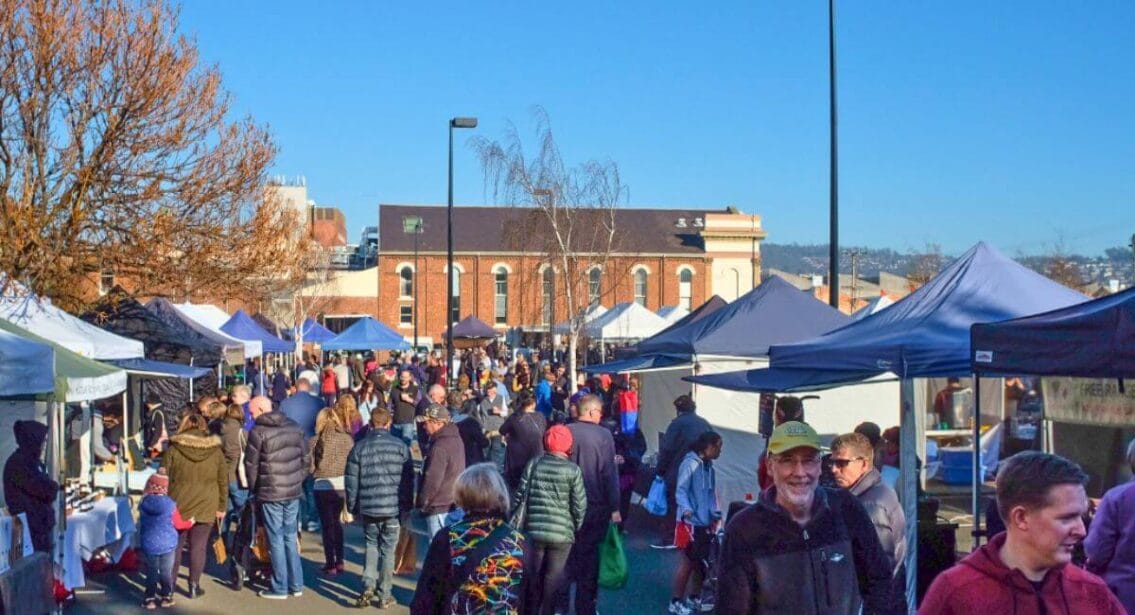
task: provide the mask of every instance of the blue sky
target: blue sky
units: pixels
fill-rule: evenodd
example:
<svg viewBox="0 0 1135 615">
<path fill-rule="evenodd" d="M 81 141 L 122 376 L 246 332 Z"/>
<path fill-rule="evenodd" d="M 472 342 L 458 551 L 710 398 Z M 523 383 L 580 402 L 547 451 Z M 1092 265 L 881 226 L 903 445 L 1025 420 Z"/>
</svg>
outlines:
<svg viewBox="0 0 1135 615">
<path fill-rule="evenodd" d="M 376 223 L 377 203 L 444 203 L 446 196 L 446 121 L 455 114 L 479 117 L 478 134 L 500 139 L 509 120 L 530 135 L 532 105 L 545 107 L 567 162 L 609 158 L 618 164 L 632 206 L 721 207 L 731 204 L 762 216 L 771 242 L 827 242 L 828 176 L 827 3 L 821 0 L 686 2 L 654 1 L 591 2 L 228 2 L 192 0 L 182 6 L 181 31 L 196 38 L 203 60 L 220 65 L 236 111 L 268 124 L 281 150 L 274 173 L 306 176 L 311 199 L 344 209 L 353 242 L 364 225 Z M 1011 1 L 891 2 L 837 2 L 841 244 L 916 250 L 934 242 L 955 255 L 982 238 L 1010 253 L 1043 253 L 1061 242 L 1065 250 L 1092 254 L 1130 241 L 1135 220 L 1135 3 L 1117 0 L 1088 3 Z M 465 145 L 469 131 L 460 131 L 455 162 L 457 203 L 489 203 L 477 159 Z"/>
</svg>

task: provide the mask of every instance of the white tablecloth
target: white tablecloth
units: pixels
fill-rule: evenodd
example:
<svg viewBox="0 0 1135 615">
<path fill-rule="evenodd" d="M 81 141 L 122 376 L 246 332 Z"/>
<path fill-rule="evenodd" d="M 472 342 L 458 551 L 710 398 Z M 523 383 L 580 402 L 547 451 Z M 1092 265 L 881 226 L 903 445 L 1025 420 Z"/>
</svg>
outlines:
<svg viewBox="0 0 1135 615">
<path fill-rule="evenodd" d="M 86 512 L 76 512 L 67 518 L 64 542 L 62 583 L 68 590 L 84 586 L 85 580 L 82 564 L 101 548 L 107 548 L 113 561 L 117 562 L 131 543 L 131 537 L 136 529 L 129 501 L 126 497 L 107 497 L 95 503 L 92 509 Z"/>
</svg>

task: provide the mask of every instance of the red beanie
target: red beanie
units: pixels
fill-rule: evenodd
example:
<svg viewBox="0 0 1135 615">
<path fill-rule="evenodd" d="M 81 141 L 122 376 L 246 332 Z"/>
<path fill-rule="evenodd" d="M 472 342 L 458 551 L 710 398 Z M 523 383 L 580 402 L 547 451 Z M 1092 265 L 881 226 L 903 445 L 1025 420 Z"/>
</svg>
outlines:
<svg viewBox="0 0 1135 615">
<path fill-rule="evenodd" d="M 568 454 L 572 448 L 573 440 L 572 435 L 569 429 L 562 425 L 554 425 L 547 430 L 544 435 L 544 447 L 547 452 Z"/>
</svg>

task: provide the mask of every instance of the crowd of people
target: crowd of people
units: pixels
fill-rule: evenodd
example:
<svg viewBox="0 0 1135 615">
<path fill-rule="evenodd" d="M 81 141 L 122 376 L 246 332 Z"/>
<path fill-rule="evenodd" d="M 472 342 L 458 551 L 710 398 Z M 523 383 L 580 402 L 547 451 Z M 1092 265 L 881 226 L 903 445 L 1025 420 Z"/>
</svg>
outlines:
<svg viewBox="0 0 1135 615">
<path fill-rule="evenodd" d="M 601 543 L 612 524 L 623 529 L 638 474 L 650 471 L 665 485 L 666 511 L 657 548 L 683 550 L 672 580 L 669 613 L 907 613 L 906 518 L 896 493 L 883 479 L 879 468 L 896 460 L 897 435 L 868 422 L 824 445 L 794 396 L 781 397 L 773 413 L 774 426 L 755 476 L 761 488 L 756 498 L 721 507 L 714 464 L 725 444 L 687 394 L 677 398 L 653 468 L 644 467 L 645 438 L 637 428 L 637 385 L 633 378 L 602 376 L 580 381 L 574 394 L 561 367 L 520 357 L 507 364 L 482 353 L 468 353 L 452 388 L 444 362 L 434 355 L 381 365 L 373 359 L 334 357 L 325 368 L 306 360 L 292 373 L 277 369 L 262 390 L 238 384 L 224 397 L 204 397 L 178 413 L 165 409 L 157 397 L 147 397 L 142 446 L 156 468 L 139 503 L 141 551 L 146 555 L 144 608 L 172 607 L 183 552 L 188 565 L 186 598 L 204 595 L 201 580 L 214 536 L 231 545 L 243 511 L 252 504 L 265 531 L 270 572 L 263 598 L 281 600 L 302 595 L 305 587 L 297 537 L 301 531 L 320 533 L 325 559 L 320 573 L 334 578 L 345 570 L 345 523 L 362 528 L 365 558 L 355 605 L 393 606 L 393 575 L 416 572 L 413 525 L 430 540 L 410 608 L 413 613 L 489 612 L 552 613 L 596 613 Z M 1135 482 L 1116 487 L 1103 498 L 1088 532 L 1087 477 L 1076 463 L 1055 455 L 1023 450 L 1003 461 L 996 476 L 996 508 L 1005 530 L 933 581 L 920 606 L 919 613 L 1135 613 Z M 54 517 L 49 509 L 59 488 L 39 461 L 47 431 L 38 423 L 23 420 L 14 425 L 19 448 L 4 466 L 4 493 L 12 514 L 25 512 L 36 550 L 49 550 Z M 1087 568 L 1072 564 L 1073 552 L 1083 544 Z M 1135 441 L 1126 454 L 1135 472 Z"/>
</svg>

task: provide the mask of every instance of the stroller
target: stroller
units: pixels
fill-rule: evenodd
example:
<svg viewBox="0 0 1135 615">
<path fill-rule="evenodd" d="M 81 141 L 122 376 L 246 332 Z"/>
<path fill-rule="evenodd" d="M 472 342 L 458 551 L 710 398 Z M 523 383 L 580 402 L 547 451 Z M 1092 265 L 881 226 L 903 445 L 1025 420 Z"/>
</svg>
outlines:
<svg viewBox="0 0 1135 615">
<path fill-rule="evenodd" d="M 254 581 L 266 585 L 272 572 L 266 537 L 263 530 L 258 523 L 259 506 L 251 496 L 240 511 L 236 529 L 232 535 L 231 544 L 228 550 L 230 558 L 230 581 L 233 590 L 240 591 L 246 582 Z"/>
</svg>

